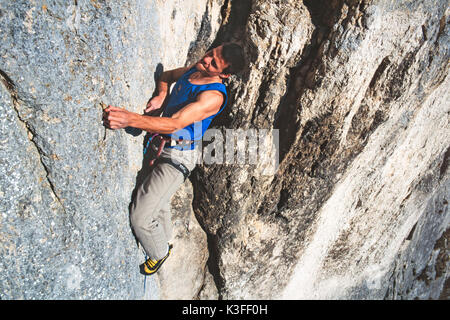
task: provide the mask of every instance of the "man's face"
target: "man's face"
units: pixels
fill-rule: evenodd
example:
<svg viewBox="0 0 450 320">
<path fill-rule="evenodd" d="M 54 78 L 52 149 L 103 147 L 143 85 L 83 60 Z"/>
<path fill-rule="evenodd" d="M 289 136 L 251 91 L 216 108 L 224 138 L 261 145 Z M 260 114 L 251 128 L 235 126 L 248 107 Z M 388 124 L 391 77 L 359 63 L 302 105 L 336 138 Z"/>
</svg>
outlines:
<svg viewBox="0 0 450 320">
<path fill-rule="evenodd" d="M 197 62 L 196 67 L 199 71 L 209 76 L 220 76 L 221 78 L 225 78 L 229 76 L 221 72 L 230 65 L 223 59 L 222 54 L 222 45 L 209 51 Z"/>
</svg>

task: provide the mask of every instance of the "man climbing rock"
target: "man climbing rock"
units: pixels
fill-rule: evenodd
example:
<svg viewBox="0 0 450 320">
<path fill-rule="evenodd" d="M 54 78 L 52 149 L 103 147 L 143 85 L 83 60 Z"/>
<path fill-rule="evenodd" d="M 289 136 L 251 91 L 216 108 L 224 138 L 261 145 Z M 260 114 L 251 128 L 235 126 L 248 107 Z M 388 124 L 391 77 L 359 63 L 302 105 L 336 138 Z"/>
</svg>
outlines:
<svg viewBox="0 0 450 320">
<path fill-rule="evenodd" d="M 170 199 L 196 165 L 199 153 L 198 143 L 214 117 L 223 110 L 227 102 L 227 94 L 223 80 L 240 71 L 244 66 L 244 52 L 238 44 L 228 43 L 209 50 L 199 61 L 190 66 L 163 72 L 157 83 L 158 95 L 151 99 L 145 108 L 146 113 L 161 108 L 167 97 L 171 83 L 176 82 L 161 117 L 137 114 L 118 107 L 108 106 L 104 112 L 103 122 L 106 127 L 113 129 L 132 127 L 144 130 L 152 133 L 150 146 L 154 152 L 153 170 L 139 187 L 131 209 L 131 224 L 140 243 L 149 257 L 140 267 L 142 274 L 154 274 L 171 253 L 172 246 L 168 243 L 171 237 L 172 229 L 170 206 Z"/>
</svg>

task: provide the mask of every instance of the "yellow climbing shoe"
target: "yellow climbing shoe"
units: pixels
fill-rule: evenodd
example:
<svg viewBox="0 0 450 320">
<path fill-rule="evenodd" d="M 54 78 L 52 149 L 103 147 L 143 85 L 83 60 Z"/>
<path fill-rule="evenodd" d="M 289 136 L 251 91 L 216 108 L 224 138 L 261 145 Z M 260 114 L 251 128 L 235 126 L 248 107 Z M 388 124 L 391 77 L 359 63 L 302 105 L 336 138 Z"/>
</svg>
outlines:
<svg viewBox="0 0 450 320">
<path fill-rule="evenodd" d="M 149 275 L 153 274 L 157 272 L 161 266 L 169 256 L 171 252 L 172 246 L 170 243 L 168 253 L 167 252 L 166 256 L 159 260 L 155 260 L 150 258 L 146 260 L 143 264 L 140 265 L 140 269 L 141 273 L 145 275 Z"/>
</svg>

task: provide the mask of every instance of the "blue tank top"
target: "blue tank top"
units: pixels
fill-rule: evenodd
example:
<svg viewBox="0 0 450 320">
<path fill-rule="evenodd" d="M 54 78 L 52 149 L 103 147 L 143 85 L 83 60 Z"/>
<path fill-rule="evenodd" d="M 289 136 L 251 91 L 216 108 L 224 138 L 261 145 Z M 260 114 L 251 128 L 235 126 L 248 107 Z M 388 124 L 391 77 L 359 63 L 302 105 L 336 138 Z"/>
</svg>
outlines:
<svg viewBox="0 0 450 320">
<path fill-rule="evenodd" d="M 215 83 L 200 85 L 193 84 L 189 82 L 189 76 L 198 70 L 194 67 L 193 67 L 180 77 L 174 86 L 170 95 L 168 103 L 162 115 L 164 117 L 170 117 L 187 105 L 195 101 L 199 93 L 209 90 L 216 90 L 222 93 L 224 97 L 224 101 L 219 111 L 215 114 L 208 117 L 199 122 L 191 124 L 180 130 L 168 135 L 169 136 L 174 139 L 181 139 L 195 141 L 192 144 L 190 149 L 194 149 L 196 141 L 201 140 L 204 134 L 214 117 L 222 111 L 226 105 L 227 101 L 227 94 L 225 85 L 222 83 Z"/>
</svg>

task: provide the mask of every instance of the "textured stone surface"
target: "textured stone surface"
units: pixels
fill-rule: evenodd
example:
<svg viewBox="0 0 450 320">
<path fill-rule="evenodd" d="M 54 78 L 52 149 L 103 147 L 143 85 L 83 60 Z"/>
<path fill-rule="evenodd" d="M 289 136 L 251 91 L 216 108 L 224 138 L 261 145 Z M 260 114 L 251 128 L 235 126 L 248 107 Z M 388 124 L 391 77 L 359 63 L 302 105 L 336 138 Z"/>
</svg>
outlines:
<svg viewBox="0 0 450 320">
<path fill-rule="evenodd" d="M 123 106 L 132 111 L 142 112 L 154 89 L 154 75 L 165 69 L 183 65 L 199 34 L 203 34 L 203 44 L 211 43 L 220 18 L 218 11 L 221 1 L 148 1 L 135 2 L 119 1 L 0 1 L 0 44 L 1 132 L 1 221 L 0 235 L 2 256 L 0 281 L 1 297 L 5 299 L 111 299 L 140 299 L 144 294 L 144 277 L 139 274 L 138 265 L 144 257 L 138 248 L 129 226 L 128 209 L 137 174 L 142 165 L 142 136 L 135 137 L 123 131 L 106 131 L 101 122 L 102 111 L 100 102 Z M 147 298 L 159 298 L 157 279 L 149 279 Z M 210 34 L 204 32 L 208 26 Z"/>
<path fill-rule="evenodd" d="M 448 274 L 448 202 L 449 194 L 448 157 L 449 143 L 448 66 L 449 50 L 447 5 L 440 1 L 305 1 L 253 1 L 251 5 L 236 4 L 236 12 L 232 7 L 227 32 L 217 34 L 221 40 L 240 39 L 245 46 L 250 58 L 248 71 L 232 82 L 234 105 L 217 122 L 224 127 L 280 128 L 280 164 L 277 174 L 271 177 L 261 176 L 261 168 L 249 166 L 204 166 L 198 169 L 193 180 L 195 193 L 194 209 L 213 244 L 210 263 L 221 297 L 226 299 L 293 298 L 311 298 L 406 299 L 439 297 Z M 202 187 L 208 182 L 216 187 L 212 190 Z"/>
<path fill-rule="evenodd" d="M 192 299 L 197 297 L 199 292 L 205 283 L 205 272 L 206 264 L 209 255 L 208 250 L 206 235 L 200 227 L 194 215 L 192 208 L 192 204 L 193 192 L 191 183 L 187 180 L 174 197 L 172 203 L 173 238 L 171 242 L 173 246 L 172 254 L 158 274 L 161 291 L 161 299 Z M 214 291 L 210 293 L 214 295 Z"/>
<path fill-rule="evenodd" d="M 292 299 L 449 299 L 444 283 L 448 280 L 450 119 L 448 66 L 449 56 L 449 12 L 445 1 L 332 0 L 174 1 L 0 1 L 0 253 L 0 298 L 5 299 Z M 223 130 L 230 128 L 279 129 L 281 163 L 275 175 L 263 174 L 263 165 L 200 165 L 173 199 L 174 251 L 156 277 L 141 277 L 137 267 L 144 257 L 129 228 L 128 207 L 134 187 L 146 174 L 142 153 L 142 135 L 134 136 L 125 131 L 108 131 L 102 126 L 100 101 L 122 106 L 140 113 L 154 90 L 154 78 L 159 72 L 195 61 L 209 45 L 231 40 L 242 43 L 247 53 L 248 69 L 229 81 L 230 104 L 212 124 Z"/>
</svg>

